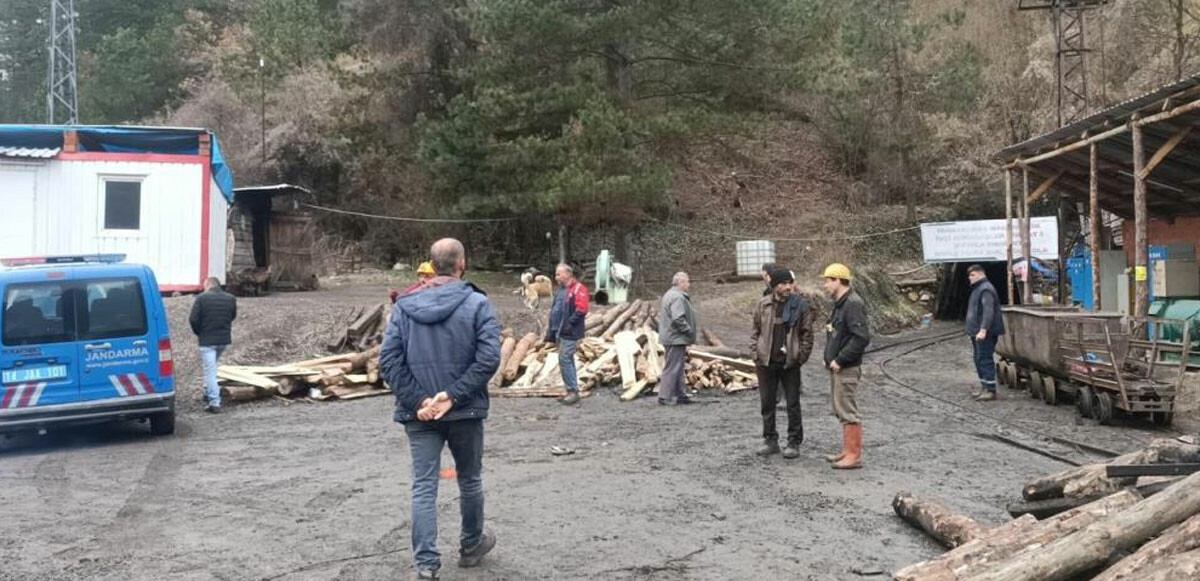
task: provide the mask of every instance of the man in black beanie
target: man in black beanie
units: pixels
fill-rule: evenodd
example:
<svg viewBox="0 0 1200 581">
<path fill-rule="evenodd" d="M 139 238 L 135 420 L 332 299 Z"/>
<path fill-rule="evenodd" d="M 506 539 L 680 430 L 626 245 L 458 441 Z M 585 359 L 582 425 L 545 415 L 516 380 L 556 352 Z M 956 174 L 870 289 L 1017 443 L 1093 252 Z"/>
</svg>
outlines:
<svg viewBox="0 0 1200 581">
<path fill-rule="evenodd" d="M 750 348 L 757 370 L 763 427 L 764 446 L 756 452 L 760 456 L 768 456 L 780 452 L 778 432 L 776 428 L 776 404 L 778 391 L 782 390 L 787 403 L 787 444 L 782 456 L 789 459 L 799 457 L 799 445 L 804 441 L 800 399 L 801 367 L 809 358 L 813 344 L 812 322 L 814 313 L 806 301 L 795 292 L 793 275 L 789 269 L 778 267 L 769 275 L 772 293 L 762 298 L 756 306 L 753 316 L 753 329 Z"/>
</svg>

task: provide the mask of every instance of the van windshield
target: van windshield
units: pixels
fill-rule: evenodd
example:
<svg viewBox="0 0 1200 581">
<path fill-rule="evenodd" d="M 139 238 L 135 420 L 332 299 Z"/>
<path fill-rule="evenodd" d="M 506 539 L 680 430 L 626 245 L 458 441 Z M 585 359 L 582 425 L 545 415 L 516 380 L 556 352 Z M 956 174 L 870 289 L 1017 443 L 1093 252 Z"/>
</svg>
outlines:
<svg viewBox="0 0 1200 581">
<path fill-rule="evenodd" d="M 11 284 L 5 293 L 3 307 L 2 341 L 6 345 L 52 344 L 73 341 L 75 335 L 74 312 L 71 289 L 64 283 Z"/>
</svg>

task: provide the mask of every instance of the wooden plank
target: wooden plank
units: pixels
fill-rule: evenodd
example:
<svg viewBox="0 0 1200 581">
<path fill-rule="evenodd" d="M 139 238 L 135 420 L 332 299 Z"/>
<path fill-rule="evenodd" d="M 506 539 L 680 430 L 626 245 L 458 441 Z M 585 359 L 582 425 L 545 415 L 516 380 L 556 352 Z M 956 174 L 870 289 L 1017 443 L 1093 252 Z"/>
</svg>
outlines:
<svg viewBox="0 0 1200 581">
<path fill-rule="evenodd" d="M 1189 125 L 1178 132 L 1159 148 L 1147 163 L 1139 175 L 1143 179 L 1148 178 L 1153 171 L 1158 167 L 1175 148 L 1183 142 L 1194 127 Z"/>
<path fill-rule="evenodd" d="M 1059 170 L 1056 174 L 1045 180 L 1030 194 L 1027 197 L 1026 203 L 1031 204 L 1035 203 L 1052 188 L 1057 181 L 1062 177 L 1065 172 L 1064 170 Z"/>
<path fill-rule="evenodd" d="M 1125 477 L 1162 476 L 1182 476 L 1200 472 L 1200 464 L 1187 463 L 1185 464 L 1144 464 L 1112 465 L 1106 466 L 1106 473 L 1108 478 Z"/>
<path fill-rule="evenodd" d="M 225 368 L 223 366 L 218 368 L 218 378 L 266 389 L 275 390 L 280 386 L 277 382 L 266 377 L 251 373 L 233 371 Z"/>
<path fill-rule="evenodd" d="M 636 372 L 636 358 L 642 347 L 637 343 L 637 333 L 630 331 L 623 331 L 616 334 L 614 338 L 622 383 L 623 387 L 627 389 L 633 387 L 637 381 Z"/>
<path fill-rule="evenodd" d="M 748 359 L 736 359 L 715 354 L 704 350 L 693 349 L 688 352 L 689 357 L 697 358 L 708 361 L 717 361 L 725 364 L 733 368 L 749 373 L 753 373 L 757 370 L 754 362 Z"/>
</svg>

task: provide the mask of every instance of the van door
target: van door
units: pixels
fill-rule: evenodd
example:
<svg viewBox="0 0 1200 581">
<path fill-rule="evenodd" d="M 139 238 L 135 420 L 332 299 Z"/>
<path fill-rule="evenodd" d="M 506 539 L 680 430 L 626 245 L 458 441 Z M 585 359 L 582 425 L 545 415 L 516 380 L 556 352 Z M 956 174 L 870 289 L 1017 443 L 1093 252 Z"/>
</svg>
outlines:
<svg viewBox="0 0 1200 581">
<path fill-rule="evenodd" d="M 78 306 L 78 356 L 81 362 L 80 384 L 82 401 L 87 401 L 122 397 L 131 397 L 155 393 L 153 378 L 157 365 L 157 348 L 150 333 L 144 292 L 139 279 L 135 277 L 116 278 L 79 281 Z"/>
<path fill-rule="evenodd" d="M 72 403 L 79 401 L 78 375 L 79 371 L 77 347 L 75 343 L 76 329 L 75 303 L 76 287 L 68 280 L 10 284 L 3 287 L 3 310 L 0 314 L 0 342 L 4 346 L 0 350 L 0 411 Z"/>
</svg>

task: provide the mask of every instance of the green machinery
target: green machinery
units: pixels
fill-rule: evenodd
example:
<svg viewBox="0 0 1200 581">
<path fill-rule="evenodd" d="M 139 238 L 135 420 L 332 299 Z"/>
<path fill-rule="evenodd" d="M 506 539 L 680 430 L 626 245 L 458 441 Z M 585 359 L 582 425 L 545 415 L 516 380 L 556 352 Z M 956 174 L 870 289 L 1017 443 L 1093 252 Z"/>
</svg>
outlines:
<svg viewBox="0 0 1200 581">
<path fill-rule="evenodd" d="M 1186 322 L 1190 329 L 1191 353 L 1189 357 L 1189 367 L 1200 367 L 1200 299 L 1159 299 L 1151 303 L 1148 314 L 1153 318 L 1181 320 Z M 1154 325 L 1150 332 L 1155 333 L 1159 340 L 1179 344 L 1183 341 L 1184 329 L 1183 325 Z M 1170 357 L 1174 355 L 1174 360 L 1178 362 L 1178 354 L 1164 354 L 1164 359 L 1170 361 Z"/>
<path fill-rule="evenodd" d="M 599 304 L 619 304 L 627 302 L 629 286 L 632 280 L 633 269 L 621 263 L 615 262 L 609 250 L 602 250 L 597 258 L 595 280 L 595 301 Z"/>
</svg>

